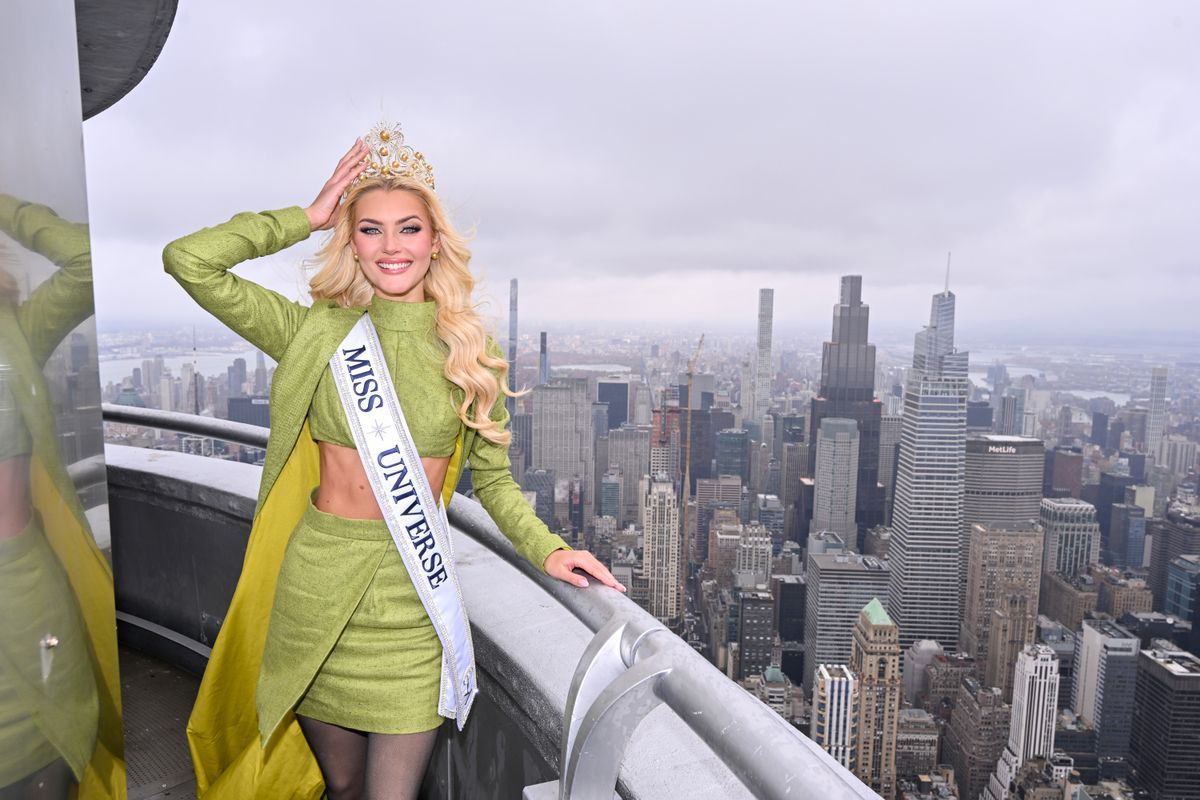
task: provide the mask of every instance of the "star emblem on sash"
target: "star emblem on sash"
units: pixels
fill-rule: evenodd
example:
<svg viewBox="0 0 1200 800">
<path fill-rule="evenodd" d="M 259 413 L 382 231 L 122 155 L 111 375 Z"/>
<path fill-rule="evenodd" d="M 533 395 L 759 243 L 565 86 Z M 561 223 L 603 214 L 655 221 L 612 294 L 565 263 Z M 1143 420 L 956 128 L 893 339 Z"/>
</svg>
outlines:
<svg viewBox="0 0 1200 800">
<path fill-rule="evenodd" d="M 384 425 L 380 420 L 376 420 L 373 426 L 369 431 L 377 436 L 378 436 L 381 441 L 384 437 L 386 431 L 390 429 L 391 425 Z"/>
</svg>

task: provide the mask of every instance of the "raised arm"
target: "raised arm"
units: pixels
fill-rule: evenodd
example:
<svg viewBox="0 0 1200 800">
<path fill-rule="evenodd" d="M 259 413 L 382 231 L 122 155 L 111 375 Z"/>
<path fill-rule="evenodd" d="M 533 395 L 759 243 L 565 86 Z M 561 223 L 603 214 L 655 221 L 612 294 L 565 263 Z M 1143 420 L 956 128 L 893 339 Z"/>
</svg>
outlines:
<svg viewBox="0 0 1200 800">
<path fill-rule="evenodd" d="M 244 261 L 278 252 L 307 238 L 310 233 L 310 222 L 301 208 L 294 207 L 277 211 L 238 214 L 225 223 L 198 231 L 169 243 L 162 253 L 165 270 L 176 279 L 193 299 L 234 331 L 275 360 L 279 360 L 306 313 L 305 307 L 255 283 L 238 277 L 229 272 L 230 268 Z"/>
<path fill-rule="evenodd" d="M 261 286 L 233 275 L 228 269 L 244 261 L 278 252 L 307 238 L 312 231 L 325 229 L 331 225 L 343 192 L 363 168 L 361 161 L 367 150 L 360 140 L 343 157 L 309 208 L 292 207 L 277 211 L 238 214 L 226 223 L 188 235 L 167 245 L 163 253 L 164 267 L 199 304 L 244 338 L 278 362 L 306 313 L 305 307 Z"/>
<path fill-rule="evenodd" d="M 60 341 L 72 330 L 91 315 L 94 309 L 90 241 L 87 224 L 65 221 L 47 206 L 22 201 L 9 195 L 0 194 L 0 228 L 24 248 L 43 256 L 58 266 L 59 270 L 41 283 L 17 309 L 18 322 L 37 364 L 43 365 Z"/>
</svg>

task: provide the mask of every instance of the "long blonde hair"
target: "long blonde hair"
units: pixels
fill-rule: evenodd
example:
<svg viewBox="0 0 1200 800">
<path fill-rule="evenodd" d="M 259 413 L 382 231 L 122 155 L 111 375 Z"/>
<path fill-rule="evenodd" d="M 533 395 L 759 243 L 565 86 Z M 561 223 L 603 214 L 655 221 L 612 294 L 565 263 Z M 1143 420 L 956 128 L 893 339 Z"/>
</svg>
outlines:
<svg viewBox="0 0 1200 800">
<path fill-rule="evenodd" d="M 507 389 L 508 363 L 497 353 L 489 352 L 487 333 L 471 299 L 475 282 L 468 268 L 470 253 L 463 237 L 454 230 L 440 201 L 429 187 L 413 179 L 401 177 L 364 179 L 350 189 L 338 212 L 330 237 L 316 254 L 314 263 L 318 269 L 309 282 L 313 299 L 330 299 L 346 308 L 369 306 L 375 291 L 353 258 L 351 246 L 357 202 L 363 195 L 374 190 L 410 192 L 422 200 L 429 214 L 434 234 L 437 238 L 439 258 L 431 262 L 423 282 L 424 296 L 436 303 L 436 334 L 447 349 L 443 375 L 463 391 L 463 398 L 456 410 L 463 423 L 491 442 L 508 446 L 512 433 L 503 429 L 488 415 L 500 395 L 517 396 Z"/>
</svg>

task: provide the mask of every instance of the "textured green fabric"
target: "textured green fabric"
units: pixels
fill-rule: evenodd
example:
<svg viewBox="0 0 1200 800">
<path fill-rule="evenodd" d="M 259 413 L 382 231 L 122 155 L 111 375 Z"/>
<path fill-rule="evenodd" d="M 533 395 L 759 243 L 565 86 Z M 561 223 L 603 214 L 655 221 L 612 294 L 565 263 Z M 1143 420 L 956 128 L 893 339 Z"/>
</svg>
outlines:
<svg viewBox="0 0 1200 800">
<path fill-rule="evenodd" d="M 432 302 L 416 303 L 386 300 L 375 297 L 369 309 L 369 314 L 377 330 L 396 393 L 419 454 L 424 457 L 442 458 L 451 456 L 462 425 L 456 410 L 455 396 L 462 392 L 442 374 L 447 350 L 436 336 L 436 304 Z M 320 378 L 310 411 L 310 427 L 313 439 L 351 447 L 355 446 L 331 370 L 327 367 Z"/>
<path fill-rule="evenodd" d="M 95 747 L 99 706 L 96 682 L 91 667 L 86 634 L 67 576 L 46 541 L 40 518 L 36 514 L 24 531 L 12 538 L 0 538 L 0 585 L 4 586 L 5 610 L 0 616 L 0 733 L 0 787 L 13 783 L 60 757 L 66 760 L 77 778 L 81 777 Z M 42 677 L 39 641 L 49 633 L 58 638 L 47 680 Z"/>
<path fill-rule="evenodd" d="M 319 511 L 310 504 L 288 543 L 274 601 L 256 696 L 260 734 L 265 740 L 292 707 L 299 714 L 353 729 L 384 733 L 409 733 L 433 729 L 440 724 L 437 707 L 441 673 L 441 645 L 393 542 L 385 521 L 345 519 Z M 381 668 L 381 662 L 391 662 L 392 668 Z"/>
<path fill-rule="evenodd" d="M 40 253 L 60 268 L 37 287 L 27 300 L 14 309 L 4 309 L 1 313 L 12 313 L 21 334 L 20 344 L 0 340 L 0 459 L 32 453 L 32 438 L 21 417 L 11 383 L 16 380 L 12 362 L 14 349 L 27 347 L 37 365 L 42 366 L 65 335 L 93 313 L 90 249 L 87 226 L 62 220 L 50 209 L 42 205 L 26 203 L 8 195 L 0 194 L 0 229 L 29 251 Z"/>
<path fill-rule="evenodd" d="M 341 308 L 331 301 L 316 301 L 308 308 L 227 271 L 242 261 L 276 252 L 307 238 L 310 232 L 307 218 L 299 206 L 278 211 L 237 214 L 227 223 L 202 230 L 168 244 L 163 254 L 165 268 L 200 305 L 278 362 L 271 389 L 271 433 L 259 494 L 260 508 L 294 448 L 331 355 L 364 310 Z M 522 556 L 541 569 L 549 553 L 568 546 L 539 520 L 511 476 L 507 448 L 490 442 L 461 425 L 460 434 L 477 499 Z M 509 422 L 503 394 L 498 396 L 489 416 L 503 427 Z M 502 351 L 494 341 L 489 341 L 489 352 L 499 357 Z M 455 485 L 458 475 L 447 473 L 446 486 Z M 415 419 L 405 410 L 411 426 Z"/>
</svg>

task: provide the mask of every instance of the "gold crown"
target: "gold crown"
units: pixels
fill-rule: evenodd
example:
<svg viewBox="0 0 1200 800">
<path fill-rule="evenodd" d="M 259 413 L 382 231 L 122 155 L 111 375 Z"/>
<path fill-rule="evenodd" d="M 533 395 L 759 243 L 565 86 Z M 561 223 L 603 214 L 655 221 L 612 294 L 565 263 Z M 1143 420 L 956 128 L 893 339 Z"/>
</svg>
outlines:
<svg viewBox="0 0 1200 800">
<path fill-rule="evenodd" d="M 435 184 L 432 166 L 427 163 L 422 153 L 405 144 L 403 134 L 399 126 L 381 122 L 362 138 L 369 149 L 366 168 L 354 182 L 367 178 L 390 177 L 409 177 L 424 183 L 434 190 Z"/>
</svg>

